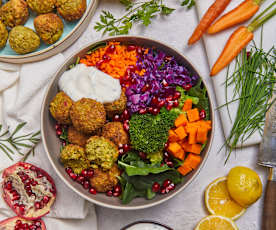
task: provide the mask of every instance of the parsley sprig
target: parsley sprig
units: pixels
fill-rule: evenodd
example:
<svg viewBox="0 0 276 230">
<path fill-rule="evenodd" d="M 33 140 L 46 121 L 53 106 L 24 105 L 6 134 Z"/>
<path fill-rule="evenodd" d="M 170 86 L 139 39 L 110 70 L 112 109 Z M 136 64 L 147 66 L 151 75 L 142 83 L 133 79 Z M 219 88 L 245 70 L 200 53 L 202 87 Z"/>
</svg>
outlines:
<svg viewBox="0 0 276 230">
<path fill-rule="evenodd" d="M 16 153 L 23 156 L 25 155 L 21 152 L 22 148 L 27 148 L 27 155 L 34 151 L 35 146 L 40 140 L 39 136 L 40 132 L 41 131 L 39 131 L 35 133 L 30 133 L 23 135 L 17 135 L 20 130 L 26 125 L 26 122 L 22 122 L 24 123 L 20 123 L 11 133 L 9 129 L 2 131 L 3 126 L 0 123 L 0 151 L 1 151 L 6 154 L 9 159 L 13 160 L 12 156 Z"/>
<path fill-rule="evenodd" d="M 119 18 L 116 18 L 113 14 L 108 11 L 102 11 L 102 14 L 100 16 L 100 22 L 97 22 L 94 28 L 97 31 L 103 31 L 103 34 L 116 35 L 128 34 L 132 27 L 134 23 L 141 23 L 146 26 L 152 23 L 152 19 L 158 15 L 170 15 L 175 9 L 167 7 L 163 2 L 163 0 L 138 1 L 127 0 L 119 0 L 124 5 L 126 10 L 126 14 Z"/>
</svg>

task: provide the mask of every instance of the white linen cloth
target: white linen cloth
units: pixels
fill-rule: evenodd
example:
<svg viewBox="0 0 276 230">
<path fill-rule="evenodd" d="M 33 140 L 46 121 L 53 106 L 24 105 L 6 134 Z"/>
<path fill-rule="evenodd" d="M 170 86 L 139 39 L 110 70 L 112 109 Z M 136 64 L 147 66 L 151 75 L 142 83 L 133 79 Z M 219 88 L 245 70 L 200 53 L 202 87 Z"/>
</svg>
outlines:
<svg viewBox="0 0 276 230">
<path fill-rule="evenodd" d="M 64 61 L 64 57 L 61 53 L 46 60 L 34 63 L 19 65 L 0 63 L 0 94 L 2 91 L 3 97 L 2 105 L 3 107 L 3 123 L 13 131 L 20 122 L 28 122 L 18 134 L 21 135 L 40 130 L 40 113 L 42 101 L 49 82 L 53 75 Z M 48 229 L 75 229 L 75 227 L 89 224 L 92 230 L 97 230 L 97 222 L 95 212 L 93 205 L 86 203 L 84 199 L 79 196 L 67 187 L 55 173 L 48 160 L 41 142 L 36 147 L 34 156 L 30 155 L 26 161 L 36 165 L 47 171 L 54 179 L 57 189 L 57 198 L 55 203 L 50 212 L 45 219 L 46 224 Z M 18 154 L 12 155 L 14 161 L 11 160 L 1 152 L 0 161 L 0 171 L 20 160 L 22 156 Z M 0 198 L 0 218 L 3 219 L 9 216 L 15 216 L 6 204 L 2 198 Z M 26 153 L 24 149 L 21 152 Z M 71 219 L 80 219 L 75 221 Z M 59 222 L 60 218 L 64 219 Z M 54 217 L 55 219 L 49 218 Z"/>
</svg>

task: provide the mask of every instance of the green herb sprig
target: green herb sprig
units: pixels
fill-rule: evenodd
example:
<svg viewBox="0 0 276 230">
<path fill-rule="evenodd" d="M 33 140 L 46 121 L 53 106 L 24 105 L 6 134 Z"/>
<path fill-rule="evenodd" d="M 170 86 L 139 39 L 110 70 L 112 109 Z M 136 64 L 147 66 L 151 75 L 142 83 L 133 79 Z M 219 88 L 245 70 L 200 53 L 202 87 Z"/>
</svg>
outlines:
<svg viewBox="0 0 276 230">
<path fill-rule="evenodd" d="M 100 16 L 100 22 L 96 22 L 94 29 L 97 31 L 103 31 L 103 34 L 107 33 L 110 35 L 117 35 L 128 34 L 132 27 L 134 23 L 139 23 L 140 21 L 143 25 L 147 26 L 152 23 L 152 19 L 158 15 L 170 15 L 175 9 L 167 7 L 163 2 L 163 0 L 139 1 L 123 0 L 119 1 L 125 6 L 126 12 L 122 17 L 116 18 L 113 14 L 108 11 L 102 11 L 102 14 Z"/>
<path fill-rule="evenodd" d="M 23 135 L 20 136 L 16 135 L 26 124 L 26 122 L 23 122 L 18 125 L 13 131 L 7 130 L 2 131 L 3 126 L 0 123 L 0 150 L 2 150 L 7 156 L 10 160 L 13 160 L 12 156 L 16 153 L 23 156 L 26 155 L 21 152 L 22 148 L 26 148 L 27 152 L 26 156 L 27 156 L 32 152 L 34 151 L 34 148 L 36 144 L 40 141 L 40 138 L 38 137 L 40 133 L 40 131 L 39 131 L 35 133 L 31 133 Z"/>
<path fill-rule="evenodd" d="M 195 4 L 195 0 L 185 0 L 181 2 L 181 6 L 185 6 L 189 9 L 191 9 Z"/>
<path fill-rule="evenodd" d="M 276 89 L 274 85 L 276 83 L 275 72 L 276 56 L 272 55 L 276 48 L 272 47 L 267 53 L 262 48 L 258 49 L 255 44 L 248 53 L 244 48 L 241 54 L 237 57 L 234 71 L 232 75 L 230 76 L 228 71 L 225 84 L 226 89 L 226 104 L 220 107 L 227 106 L 227 110 L 229 111 L 228 105 L 234 102 L 239 102 L 239 104 L 235 119 L 230 133 L 225 142 L 228 147 L 226 153 L 226 163 L 232 152 L 239 142 L 242 144 L 257 131 L 262 135 L 265 118 L 265 114 L 273 103 L 272 96 Z M 227 90 L 232 84 L 234 87 L 233 98 L 228 101 Z M 227 113 L 230 117 L 230 113 Z"/>
</svg>

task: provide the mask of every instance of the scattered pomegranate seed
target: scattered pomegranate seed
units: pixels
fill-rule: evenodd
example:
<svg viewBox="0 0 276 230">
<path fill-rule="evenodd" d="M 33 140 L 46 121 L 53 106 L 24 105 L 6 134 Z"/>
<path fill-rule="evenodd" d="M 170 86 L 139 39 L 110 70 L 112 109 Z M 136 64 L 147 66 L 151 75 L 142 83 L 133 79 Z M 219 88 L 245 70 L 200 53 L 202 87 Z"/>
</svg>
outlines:
<svg viewBox="0 0 276 230">
<path fill-rule="evenodd" d="M 190 84 L 186 84 L 188 85 L 184 85 L 183 88 L 187 91 L 191 89 L 192 87 L 192 85 Z"/>
<path fill-rule="evenodd" d="M 140 109 L 139 112 L 139 114 L 146 114 L 147 113 L 147 109 Z"/>
<path fill-rule="evenodd" d="M 94 171 L 91 167 L 89 170 L 88 168 L 87 178 L 89 178 L 93 177 L 94 173 Z"/>
<path fill-rule="evenodd" d="M 143 93 L 149 90 L 150 89 L 150 85 L 149 84 L 145 84 L 145 87 L 144 85 L 141 91 L 143 92 Z"/>
<path fill-rule="evenodd" d="M 56 133 L 59 137 L 62 133 L 62 131 L 58 130 L 57 129 Z"/>
<path fill-rule="evenodd" d="M 152 191 L 154 192 L 158 192 L 160 189 L 160 184 L 158 182 L 154 182 L 154 184 L 152 186 Z"/>
<path fill-rule="evenodd" d="M 75 173 L 71 172 L 69 175 L 72 180 L 76 180 L 77 179 L 77 175 Z"/>
<path fill-rule="evenodd" d="M 173 97 L 171 96 L 167 96 L 169 97 L 165 97 L 167 98 L 165 99 L 167 103 L 171 102 L 173 99 Z"/>
<path fill-rule="evenodd" d="M 104 62 L 104 60 L 99 60 L 96 64 L 96 66 L 99 70 L 101 67 L 101 66 Z"/>
<path fill-rule="evenodd" d="M 87 169 L 83 169 L 81 173 L 82 176 L 86 178 L 88 173 Z"/>
<path fill-rule="evenodd" d="M 98 194 L 97 193 L 96 189 L 92 187 L 89 189 L 89 193 L 93 194 L 94 195 Z"/>
<path fill-rule="evenodd" d="M 152 104 L 157 105 L 158 105 L 159 101 L 158 97 L 154 96 L 151 101 Z"/>
<path fill-rule="evenodd" d="M 180 98 L 181 97 L 181 93 L 179 91 L 175 91 L 173 98 L 175 100 Z"/>
<path fill-rule="evenodd" d="M 122 193 L 114 192 L 113 191 L 113 196 L 116 197 L 120 196 L 121 194 Z"/>
<path fill-rule="evenodd" d="M 9 191 L 12 190 L 12 183 L 13 182 L 9 181 L 5 184 L 5 188 Z"/>
<path fill-rule="evenodd" d="M 127 51 L 132 51 L 136 49 L 136 46 L 132 45 L 128 45 L 127 47 Z"/>
<path fill-rule="evenodd" d="M 150 113 L 154 112 L 153 111 L 153 107 L 148 107 L 147 111 Z"/>
<path fill-rule="evenodd" d="M 119 155 L 123 155 L 125 152 L 122 147 L 121 149 L 120 147 L 119 151 Z"/>
<path fill-rule="evenodd" d="M 162 85 L 165 87 L 169 86 L 168 85 L 167 81 L 165 79 L 162 81 Z"/>
<path fill-rule="evenodd" d="M 206 117 L 206 111 L 203 109 L 202 109 L 199 114 L 200 118 L 201 119 L 205 119 Z"/>
<path fill-rule="evenodd" d="M 179 103 L 176 99 L 173 103 L 173 107 L 178 107 L 179 105 Z"/>
<path fill-rule="evenodd" d="M 158 108 L 154 108 L 152 112 L 153 115 L 157 115 L 160 111 Z"/>
<path fill-rule="evenodd" d="M 166 163 L 168 167 L 173 168 L 174 166 L 173 162 L 171 161 L 167 161 Z"/>
<path fill-rule="evenodd" d="M 128 132 L 129 130 L 129 124 L 125 122 L 124 122 L 123 126 L 124 130 Z"/>
<path fill-rule="evenodd" d="M 166 191 L 166 188 L 162 187 L 160 191 L 161 195 L 162 194 L 168 193 Z"/>
<path fill-rule="evenodd" d="M 65 169 L 65 170 L 68 175 L 74 171 L 72 169 L 68 167 L 68 168 Z"/>
<path fill-rule="evenodd" d="M 121 193 L 122 191 L 122 190 L 120 185 L 116 185 L 114 188 L 114 193 Z"/>
<path fill-rule="evenodd" d="M 78 183 L 83 183 L 85 179 L 84 176 L 78 176 L 76 180 L 77 180 Z"/>
<path fill-rule="evenodd" d="M 167 142 L 164 144 L 164 148 L 167 149 L 169 145 L 169 143 Z"/>
<path fill-rule="evenodd" d="M 175 188 L 175 184 L 174 183 L 170 183 L 172 184 L 168 185 L 166 189 L 170 191 L 174 190 Z"/>
<path fill-rule="evenodd" d="M 34 205 L 36 209 L 40 209 L 41 207 L 41 206 L 40 202 L 35 202 L 35 204 Z"/>
<path fill-rule="evenodd" d="M 110 197 L 113 196 L 113 191 L 112 190 L 108 190 L 106 193 L 106 195 Z"/>
<path fill-rule="evenodd" d="M 124 152 L 128 152 L 131 148 L 128 144 L 124 144 L 123 147 Z"/>
<path fill-rule="evenodd" d="M 125 109 L 122 114 L 123 119 L 125 120 L 129 120 L 130 119 L 130 115 L 129 111 Z"/>
<path fill-rule="evenodd" d="M 113 53 L 114 52 L 116 48 L 115 45 L 113 45 L 113 44 L 109 46 L 106 50 L 107 53 Z"/>
<path fill-rule="evenodd" d="M 166 179 L 163 183 L 163 185 L 161 186 L 166 187 L 170 184 L 171 184 L 171 181 L 168 179 Z"/>
<path fill-rule="evenodd" d="M 116 114 L 115 116 L 114 114 L 113 121 L 120 121 L 120 115 Z"/>
<path fill-rule="evenodd" d="M 137 47 L 136 50 L 137 54 L 142 55 L 142 51 L 141 47 Z"/>
<path fill-rule="evenodd" d="M 104 54 L 103 57 L 102 57 L 104 61 L 110 61 L 111 60 L 110 56 L 109 56 L 106 54 Z"/>
<path fill-rule="evenodd" d="M 20 196 L 18 195 L 17 195 L 13 197 L 12 200 L 13 201 L 20 200 Z"/>
<path fill-rule="evenodd" d="M 173 106 L 171 105 L 173 104 L 168 104 L 166 107 L 167 110 L 171 110 Z"/>
<path fill-rule="evenodd" d="M 160 108 L 164 106 L 165 105 L 165 101 L 163 100 L 161 100 L 158 104 L 159 109 Z"/>
<path fill-rule="evenodd" d="M 43 202 L 46 204 L 49 202 L 50 198 L 48 196 L 44 196 L 43 198 Z"/>
<path fill-rule="evenodd" d="M 88 189 L 90 186 L 90 185 L 89 181 L 85 180 L 87 181 L 84 181 L 83 185 L 84 189 Z"/>
</svg>

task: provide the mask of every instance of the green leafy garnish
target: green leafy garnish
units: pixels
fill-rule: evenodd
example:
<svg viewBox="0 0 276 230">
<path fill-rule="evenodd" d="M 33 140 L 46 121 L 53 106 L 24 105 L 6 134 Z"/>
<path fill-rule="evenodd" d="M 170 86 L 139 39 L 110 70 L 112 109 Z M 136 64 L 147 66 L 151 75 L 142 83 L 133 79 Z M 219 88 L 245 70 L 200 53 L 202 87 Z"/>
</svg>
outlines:
<svg viewBox="0 0 276 230">
<path fill-rule="evenodd" d="M 131 144 L 134 149 L 147 153 L 154 153 L 162 150 L 168 138 L 168 132 L 170 128 L 174 125 L 174 122 L 178 115 L 179 114 L 173 111 L 168 111 L 164 108 L 162 108 L 159 114 L 155 116 L 150 114 L 133 114 L 129 123 L 130 125 L 129 133 L 130 135 Z"/>
<path fill-rule="evenodd" d="M 181 6 L 185 6 L 189 9 L 191 9 L 195 4 L 195 0 L 185 0 L 181 2 Z"/>
<path fill-rule="evenodd" d="M 16 130 L 10 131 L 9 129 L 2 132 L 1 132 L 3 127 L 4 126 L 0 125 L 0 150 L 2 150 L 7 156 L 10 160 L 14 160 L 13 159 L 11 155 L 13 155 L 16 153 L 21 155 L 23 156 L 25 155 L 21 152 L 22 148 L 26 148 L 27 152 L 26 156 L 28 156 L 34 150 L 34 146 L 40 141 L 39 134 L 40 136 L 40 131 L 39 131 L 35 133 L 29 133 L 24 135 L 18 136 L 17 135 L 20 130 L 26 125 L 26 121 L 18 125 L 15 129 Z"/>
<path fill-rule="evenodd" d="M 127 12 L 120 18 L 115 18 L 113 14 L 108 11 L 102 11 L 102 14 L 100 16 L 100 22 L 96 22 L 94 29 L 97 31 L 103 31 L 103 34 L 107 33 L 110 35 L 128 34 L 134 23 L 139 23 L 140 21 L 143 25 L 148 26 L 152 21 L 152 19 L 158 15 L 168 15 L 172 13 L 175 9 L 170 8 L 163 4 L 163 0 L 138 1 L 120 0 L 120 2 L 124 5 Z"/>
</svg>

